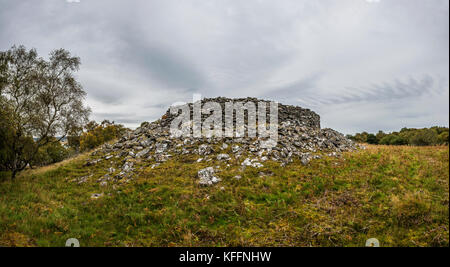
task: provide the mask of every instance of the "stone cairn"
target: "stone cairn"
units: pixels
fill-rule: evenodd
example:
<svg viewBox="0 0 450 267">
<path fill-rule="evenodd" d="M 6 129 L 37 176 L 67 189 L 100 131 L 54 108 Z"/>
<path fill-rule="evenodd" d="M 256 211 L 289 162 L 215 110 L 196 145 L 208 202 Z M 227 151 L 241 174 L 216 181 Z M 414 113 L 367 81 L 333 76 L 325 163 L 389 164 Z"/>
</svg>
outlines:
<svg viewBox="0 0 450 267">
<path fill-rule="evenodd" d="M 277 146 L 270 148 L 262 147 L 259 139 L 246 136 L 238 138 L 214 138 L 177 137 L 171 137 L 170 129 L 171 123 L 177 115 L 171 114 L 169 110 L 158 120 L 151 123 L 145 122 L 134 131 L 129 131 L 114 144 L 105 144 L 91 155 L 96 157 L 87 161 L 86 165 L 93 165 L 103 160 L 109 160 L 114 157 L 120 159 L 122 163 L 118 166 L 109 168 L 108 173 L 96 181 L 105 187 L 108 183 L 130 181 L 135 173 L 136 163 L 145 163 L 153 169 L 176 155 L 198 155 L 198 162 L 208 162 L 214 160 L 240 164 L 244 168 L 248 167 L 257 168 L 263 167 L 265 161 L 271 160 L 284 165 L 290 163 L 297 157 L 305 166 L 312 160 L 326 156 L 339 156 L 341 152 L 358 150 L 359 146 L 340 133 L 331 129 L 320 129 L 320 115 L 310 110 L 295 106 L 285 105 L 278 103 L 278 137 Z M 258 102 L 263 101 L 267 103 L 267 113 L 269 112 L 269 101 L 252 98 L 231 99 L 219 97 L 210 99 L 203 99 L 201 103 L 212 102 L 221 103 L 223 114 L 223 126 L 225 122 L 225 102 L 254 102 L 257 108 Z M 209 167 L 198 171 L 198 183 L 204 185 L 211 185 L 220 182 L 220 178 L 215 175 L 216 167 Z M 75 181 L 81 183 L 86 182 L 90 177 L 81 177 Z M 190 102 L 191 117 L 193 112 L 193 104 Z M 208 115 L 202 115 L 202 122 Z M 268 119 L 271 115 L 267 114 Z"/>
</svg>

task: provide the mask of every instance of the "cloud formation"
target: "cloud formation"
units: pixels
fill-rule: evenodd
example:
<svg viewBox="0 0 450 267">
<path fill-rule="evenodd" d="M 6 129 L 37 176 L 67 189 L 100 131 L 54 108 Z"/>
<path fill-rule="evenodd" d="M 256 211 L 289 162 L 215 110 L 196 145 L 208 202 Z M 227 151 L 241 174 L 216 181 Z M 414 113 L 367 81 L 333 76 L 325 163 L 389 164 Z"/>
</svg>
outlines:
<svg viewBox="0 0 450 267">
<path fill-rule="evenodd" d="M 158 118 L 174 101 L 190 101 L 194 92 L 207 97 L 221 96 L 234 97 L 253 96 L 272 99 L 313 109 L 322 116 L 322 125 L 348 133 L 358 131 L 395 130 L 402 127 L 424 127 L 434 125 L 448 125 L 449 66 L 449 9 L 447 0 L 386 0 L 382 1 L 352 0 L 321 0 L 317 1 L 297 0 L 266 1 L 262 0 L 234 1 L 219 0 L 215 1 L 190 0 L 184 1 L 147 1 L 141 0 L 123 1 L 101 0 L 80 1 L 44 0 L 40 1 L 28 0 L 20 1 L 0 0 L 0 50 L 8 49 L 14 44 L 23 44 L 30 48 L 35 47 L 43 56 L 53 49 L 62 47 L 81 57 L 83 64 L 78 76 L 88 94 L 88 103 L 94 111 L 93 118 L 99 120 L 106 118 L 132 126 Z"/>
</svg>

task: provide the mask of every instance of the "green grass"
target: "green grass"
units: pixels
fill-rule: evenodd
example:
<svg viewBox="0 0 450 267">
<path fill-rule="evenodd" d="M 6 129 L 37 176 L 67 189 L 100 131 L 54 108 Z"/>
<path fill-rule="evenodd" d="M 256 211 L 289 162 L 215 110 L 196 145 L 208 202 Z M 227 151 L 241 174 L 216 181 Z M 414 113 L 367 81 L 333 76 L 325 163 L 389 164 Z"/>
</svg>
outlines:
<svg viewBox="0 0 450 267">
<path fill-rule="evenodd" d="M 237 165 L 229 167 L 219 162 L 195 163 L 196 157 L 174 158 L 154 169 L 150 169 L 151 163 L 137 162 L 138 176 L 130 183 L 114 186 L 100 187 L 96 180 L 105 174 L 108 166 L 119 166 L 120 162 L 103 161 L 92 167 L 83 167 L 87 155 L 57 165 L 25 172 L 13 182 L 6 180 L 0 182 L 0 246 L 64 246 L 66 240 L 73 237 L 79 239 L 82 246 L 364 246 L 366 239 L 374 237 L 379 239 L 382 246 L 449 246 L 449 147 L 403 147 L 369 146 L 367 150 L 346 154 L 341 158 L 325 158 L 313 161 L 308 167 L 296 162 L 281 168 L 278 163 L 268 162 L 260 169 L 248 168 L 242 172 Z M 202 187 L 197 184 L 197 171 L 203 167 L 221 165 L 219 176 L 223 181 L 212 187 Z M 79 185 L 69 180 L 92 174 L 87 183 Z M 104 197 L 94 200 L 90 197 L 92 193 L 104 193 Z M 242 175 L 242 180 L 233 179 L 234 175 Z M 265 172 L 265 176 L 260 177 L 259 172 Z"/>
</svg>

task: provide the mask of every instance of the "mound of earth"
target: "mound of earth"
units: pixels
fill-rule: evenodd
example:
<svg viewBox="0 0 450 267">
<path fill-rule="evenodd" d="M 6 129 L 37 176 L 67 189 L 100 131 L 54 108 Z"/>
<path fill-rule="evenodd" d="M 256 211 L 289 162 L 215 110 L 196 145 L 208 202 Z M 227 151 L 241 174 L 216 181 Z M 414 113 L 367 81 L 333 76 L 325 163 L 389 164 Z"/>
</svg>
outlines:
<svg viewBox="0 0 450 267">
<path fill-rule="evenodd" d="M 129 131 L 114 144 L 106 144 L 92 154 L 86 165 L 94 165 L 103 160 L 111 161 L 111 166 L 108 170 L 108 174 L 97 180 L 102 186 L 111 183 L 121 183 L 129 181 L 134 177 L 137 166 L 150 166 L 154 168 L 167 161 L 172 157 L 183 157 L 196 156 L 196 162 L 221 162 L 227 165 L 238 164 L 244 168 L 261 168 L 267 160 L 277 162 L 283 165 L 288 164 L 297 158 L 306 166 L 311 160 L 327 156 L 339 156 L 341 152 L 358 150 L 358 146 L 342 134 L 333 129 L 320 129 L 320 116 L 309 109 L 304 109 L 300 107 L 278 104 L 278 138 L 276 146 L 269 148 L 263 146 L 258 138 L 245 136 L 237 138 L 215 138 L 173 137 L 170 132 L 170 126 L 176 115 L 171 114 L 169 109 L 161 119 L 151 123 L 143 122 L 140 127 L 133 131 Z M 217 175 L 218 166 L 201 169 L 198 173 L 198 184 L 211 185 L 217 183 L 221 180 Z M 225 102 L 254 102 L 257 107 L 257 102 L 266 101 L 253 98 L 238 99 L 214 98 L 212 99 L 202 99 L 202 104 L 213 101 L 219 103 L 224 111 Z M 90 177 L 81 177 L 75 182 L 82 183 L 87 181 Z M 190 102 L 189 106 L 192 116 L 193 104 Z M 208 116 L 201 116 L 203 121 Z"/>
</svg>

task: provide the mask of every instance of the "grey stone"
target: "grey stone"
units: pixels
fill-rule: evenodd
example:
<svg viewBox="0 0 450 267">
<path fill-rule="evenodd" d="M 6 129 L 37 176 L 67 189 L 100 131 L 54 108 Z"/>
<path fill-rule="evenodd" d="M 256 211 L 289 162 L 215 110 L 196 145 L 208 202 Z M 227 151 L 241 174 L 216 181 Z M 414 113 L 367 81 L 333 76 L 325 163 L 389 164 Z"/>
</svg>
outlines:
<svg viewBox="0 0 450 267">
<path fill-rule="evenodd" d="M 137 153 L 136 154 L 136 158 L 139 158 L 147 156 L 147 155 L 150 151 L 150 148 L 145 148 L 147 149 L 144 149 L 140 151 Z"/>
<path fill-rule="evenodd" d="M 212 148 L 209 145 L 203 144 L 199 146 L 198 150 L 198 154 L 204 156 L 204 155 L 208 155 L 212 153 L 213 152 Z"/>
<path fill-rule="evenodd" d="M 230 160 L 230 156 L 227 154 L 221 154 L 217 155 L 217 160 Z"/>
<path fill-rule="evenodd" d="M 164 153 L 166 151 L 168 146 L 167 143 L 156 143 L 156 148 L 155 153 Z"/>
<path fill-rule="evenodd" d="M 198 183 L 202 185 L 206 185 L 209 186 L 217 183 L 221 181 L 221 179 L 215 176 L 215 172 L 213 167 L 207 167 L 207 168 L 199 170 L 198 173 L 199 180 Z"/>
<path fill-rule="evenodd" d="M 128 172 L 133 170 L 133 167 L 134 163 L 132 162 L 125 162 L 123 166 L 122 167 L 122 171 L 124 172 Z"/>
<path fill-rule="evenodd" d="M 91 199 L 97 199 L 103 197 L 103 193 L 95 193 L 91 195 Z"/>
<path fill-rule="evenodd" d="M 301 163 L 304 165 L 308 165 L 311 160 L 311 156 L 308 154 L 306 154 L 302 156 L 301 159 Z"/>
<path fill-rule="evenodd" d="M 241 165 L 244 166 L 249 166 L 257 168 L 259 168 L 263 167 L 263 164 L 260 163 L 256 160 L 258 159 L 254 159 L 246 158 L 242 163 Z"/>
</svg>

